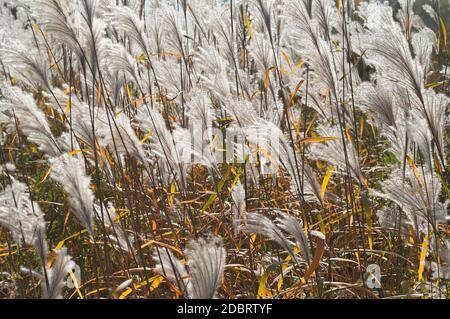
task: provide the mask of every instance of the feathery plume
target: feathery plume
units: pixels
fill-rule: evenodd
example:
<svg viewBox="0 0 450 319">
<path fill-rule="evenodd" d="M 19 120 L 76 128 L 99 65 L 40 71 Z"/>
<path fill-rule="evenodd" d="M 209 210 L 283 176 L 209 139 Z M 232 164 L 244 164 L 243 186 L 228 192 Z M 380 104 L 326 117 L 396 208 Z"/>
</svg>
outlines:
<svg viewBox="0 0 450 319">
<path fill-rule="evenodd" d="M 297 264 L 299 264 L 296 254 L 294 252 L 292 243 L 288 240 L 279 227 L 267 217 L 263 215 L 255 213 L 248 214 L 244 225 L 238 227 L 239 230 L 244 231 L 251 233 L 255 233 L 268 238 L 276 242 L 291 255 L 292 259 Z M 244 221 L 241 222 L 244 223 Z"/>
<path fill-rule="evenodd" d="M 311 254 L 307 240 L 306 234 L 305 234 L 302 221 L 296 218 L 285 213 L 280 212 L 278 216 L 275 221 L 278 227 L 282 229 L 293 236 L 296 240 L 306 261 L 307 261 L 308 265 L 311 263 Z"/>
<path fill-rule="evenodd" d="M 43 252 L 45 251 L 42 245 L 43 241 L 42 241 L 45 228 L 44 216 L 38 204 L 33 202 L 30 197 L 27 186 L 13 178 L 12 184 L 6 187 L 0 194 L 0 224 L 9 229 L 15 242 L 19 244 L 31 245 L 35 244 L 37 239 L 38 251 Z"/>
<path fill-rule="evenodd" d="M 65 279 L 70 271 L 74 268 L 75 264 L 71 257 L 67 253 L 67 249 L 64 247 L 58 251 L 56 259 L 52 266 L 47 268 L 46 271 L 48 279 L 48 287 L 44 279 L 43 282 L 43 292 L 42 299 L 62 299 L 62 289 L 65 284 Z"/>
<path fill-rule="evenodd" d="M 126 155 L 131 156 L 137 159 L 142 163 L 146 163 L 146 157 L 142 147 L 142 143 L 137 137 L 131 125 L 129 118 L 123 113 L 121 113 L 111 121 L 111 127 L 105 125 L 101 127 L 101 134 L 103 137 L 102 143 L 105 145 L 109 145 L 111 151 L 119 156 L 124 156 Z"/>
<path fill-rule="evenodd" d="M 213 237 L 205 239 L 201 238 L 195 241 L 190 241 L 186 251 L 186 255 L 188 259 L 187 264 L 189 268 L 190 280 L 191 285 L 190 298 L 195 299 L 212 299 L 217 297 L 217 291 L 221 283 L 222 276 L 224 269 L 226 256 L 226 252 L 219 237 Z"/>
<path fill-rule="evenodd" d="M 159 249 L 159 253 L 156 251 L 153 258 L 156 262 L 155 271 L 166 276 L 167 279 L 179 285 L 185 296 L 191 299 L 211 299 L 217 297 L 217 289 L 219 288 L 225 263 L 226 252 L 219 237 L 212 237 L 207 239 L 190 240 L 186 251 L 187 263 L 189 270 L 189 274 L 185 267 L 171 252 L 166 249 Z"/>
<path fill-rule="evenodd" d="M 90 188 L 90 178 L 86 176 L 82 159 L 76 156 L 65 154 L 58 158 L 52 159 L 51 164 L 51 178 L 62 185 L 63 189 L 66 191 L 72 210 L 79 221 L 86 228 L 93 239 L 94 235 L 93 216 L 94 216 L 93 205 L 94 196 Z"/>
<path fill-rule="evenodd" d="M 237 181 L 237 182 L 233 189 L 231 193 L 232 201 L 232 205 L 231 209 L 233 216 L 233 225 L 235 229 L 236 236 L 238 231 L 237 227 L 239 226 L 239 222 L 242 218 L 242 214 L 244 214 L 246 210 L 245 193 L 244 187 L 242 185 L 240 181 Z M 245 220 L 245 216 L 243 219 Z"/>
<path fill-rule="evenodd" d="M 16 118 L 18 121 L 18 127 L 27 138 L 30 141 L 38 145 L 39 149 L 50 157 L 60 155 L 60 149 L 51 131 L 45 115 L 38 107 L 35 101 L 31 95 L 23 92 L 19 87 L 7 87 L 3 92 L 5 99 L 0 101 L 0 110 L 11 118 L 10 128 L 15 129 L 16 125 Z"/>
<path fill-rule="evenodd" d="M 153 256 L 153 260 L 157 263 L 155 264 L 154 271 L 166 277 L 170 281 L 177 284 L 181 292 L 185 294 L 185 292 L 190 290 L 189 277 L 186 268 L 179 259 L 174 256 L 173 253 L 166 248 L 156 250 Z"/>
</svg>

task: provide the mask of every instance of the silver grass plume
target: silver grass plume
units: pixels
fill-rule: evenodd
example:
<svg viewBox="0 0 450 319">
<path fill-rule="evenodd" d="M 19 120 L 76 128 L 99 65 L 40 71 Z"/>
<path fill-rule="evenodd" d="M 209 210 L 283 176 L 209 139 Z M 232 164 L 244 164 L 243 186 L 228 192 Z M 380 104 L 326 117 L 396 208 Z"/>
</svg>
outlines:
<svg viewBox="0 0 450 319">
<path fill-rule="evenodd" d="M 186 30 L 183 30 L 181 26 L 183 17 L 182 19 L 181 13 L 173 9 L 165 10 L 164 15 L 163 25 L 165 26 L 165 31 L 167 44 L 169 49 L 180 54 L 183 58 L 189 54 L 186 51 L 185 45 L 183 43 L 185 40 L 184 35 L 185 37 Z"/>
<path fill-rule="evenodd" d="M 89 26 L 89 28 L 83 29 L 82 37 L 83 53 L 83 57 L 87 60 L 89 69 L 91 73 L 96 73 L 98 68 L 110 64 L 107 58 L 108 53 L 107 51 L 111 43 L 110 39 L 105 36 L 106 35 L 105 31 L 106 25 L 102 19 L 98 18 L 94 18 Z"/>
<path fill-rule="evenodd" d="M 187 110 L 186 115 L 190 121 L 195 122 L 201 125 L 202 129 L 206 130 L 206 134 L 212 127 L 212 122 L 216 117 L 215 110 L 213 107 L 211 100 L 208 96 L 206 91 L 200 90 L 196 90 L 189 93 L 189 99 L 187 102 Z M 208 138 L 208 136 L 205 137 Z"/>
<path fill-rule="evenodd" d="M 293 246 L 292 242 L 288 240 L 280 228 L 271 220 L 267 217 L 261 214 L 255 213 L 251 213 L 246 215 L 246 220 L 241 222 L 245 225 L 237 227 L 241 231 L 245 231 L 251 233 L 255 233 L 268 238 L 278 243 L 281 247 L 287 251 L 292 258 L 295 263 L 300 264 L 295 253 L 294 254 Z"/>
<path fill-rule="evenodd" d="M 153 62 L 153 67 L 155 75 L 158 80 L 159 87 L 163 89 L 161 93 L 166 96 L 169 100 L 173 100 L 180 99 L 184 92 L 188 91 L 188 80 L 181 81 L 183 74 L 187 74 L 184 64 L 181 64 L 175 61 L 170 60 L 168 61 L 157 61 Z"/>
<path fill-rule="evenodd" d="M 214 160 L 207 152 L 202 158 L 202 152 L 201 145 L 196 146 L 192 142 L 187 130 L 176 125 L 172 131 L 167 128 L 165 121 L 160 113 L 149 109 L 147 110 L 141 110 L 137 119 L 140 126 L 149 136 L 145 144 L 148 149 L 147 153 L 158 161 L 159 167 L 164 175 L 165 183 L 169 183 L 171 178 L 175 178 L 179 183 L 178 185 L 183 191 L 186 184 L 186 174 L 188 166 L 192 157 L 198 163 L 206 164 L 207 167 L 215 167 Z"/>
<path fill-rule="evenodd" d="M 109 39 L 105 35 L 105 30 L 106 26 L 101 17 L 97 0 L 81 0 L 77 1 L 57 0 L 37 0 L 32 3 L 32 11 L 37 15 L 38 21 L 48 33 L 52 34 L 57 43 L 65 45 L 75 54 L 79 62 L 85 66 L 86 61 L 89 74 L 96 73 L 99 66 L 105 56 L 105 51 L 109 43 Z"/>
<path fill-rule="evenodd" d="M 439 253 L 440 260 L 441 264 L 439 268 L 438 269 L 438 264 L 435 262 L 431 262 L 431 266 L 432 278 L 433 279 L 435 280 L 439 278 L 446 279 L 446 280 L 450 279 L 450 241 L 447 237 L 447 239 L 444 239 L 444 243 L 440 246 Z"/>
<path fill-rule="evenodd" d="M 217 291 L 220 286 L 226 258 L 226 251 L 219 236 L 205 239 L 201 238 L 195 241 L 190 241 L 186 251 L 187 261 L 190 277 L 190 298 L 195 299 L 210 299 L 217 298 Z"/>
<path fill-rule="evenodd" d="M 154 110 L 142 108 L 137 119 L 138 123 L 145 133 L 150 134 L 149 140 L 152 145 L 150 152 L 160 158 L 167 158 L 169 167 L 176 170 L 177 168 L 171 165 L 178 163 L 178 158 L 174 152 L 176 148 L 171 131 L 167 127 L 164 119 L 160 113 Z"/>
<path fill-rule="evenodd" d="M 166 248 L 161 248 L 154 251 L 153 259 L 156 263 L 154 271 L 166 277 L 166 279 L 178 285 L 178 287 L 184 295 L 188 289 L 189 285 L 189 276 L 186 269 L 184 265 L 179 259 L 175 257 L 173 253 Z"/>
<path fill-rule="evenodd" d="M 271 67 L 274 66 L 274 60 L 272 51 L 270 43 L 265 34 L 259 33 L 254 33 L 251 41 L 249 45 L 249 51 L 251 55 L 254 59 L 258 67 L 260 79 L 264 79 L 266 75 L 266 71 Z"/>
<path fill-rule="evenodd" d="M 115 247 L 119 249 L 128 253 L 132 253 L 133 249 L 132 245 L 133 241 L 131 237 L 129 237 L 124 228 L 121 224 L 115 208 L 112 204 L 110 204 L 103 209 L 104 215 L 103 217 L 104 221 L 104 225 L 112 230 L 112 235 L 109 235 L 109 237 L 113 242 Z M 97 219 L 102 222 L 101 216 L 97 216 Z M 97 206 L 96 210 L 98 213 L 101 209 Z"/>
<path fill-rule="evenodd" d="M 311 254 L 308 242 L 308 240 L 304 231 L 303 225 L 302 221 L 294 217 L 282 212 L 278 216 L 275 221 L 279 228 L 283 229 L 286 232 L 293 236 L 296 240 L 306 261 L 307 261 L 308 265 L 311 263 Z"/>
<path fill-rule="evenodd" d="M 236 234 L 237 236 L 239 223 L 242 218 L 242 215 L 246 212 L 245 191 L 240 181 L 237 181 L 237 182 L 233 189 L 232 190 L 231 194 L 232 200 L 232 205 L 231 210 L 233 217 L 233 226 L 235 229 L 235 236 Z M 245 216 L 243 219 L 245 220 Z"/>
<path fill-rule="evenodd" d="M 277 165 L 281 165 L 288 173 L 294 182 L 293 185 L 295 189 L 299 194 L 303 188 L 303 195 L 306 200 L 315 200 L 322 203 L 322 199 L 320 195 L 320 187 L 312 170 L 308 168 L 307 164 L 303 164 L 305 175 L 303 182 L 300 175 L 302 171 L 302 163 L 296 159 L 296 155 L 289 144 L 287 140 L 278 126 L 271 122 L 260 119 L 257 119 L 254 125 L 251 125 L 245 128 L 246 135 L 249 142 L 265 151 L 270 156 L 269 160 Z"/>
<path fill-rule="evenodd" d="M 36 250 L 41 262 L 41 265 L 45 265 L 47 259 L 48 251 L 48 244 L 45 235 L 45 227 L 40 227 L 37 232 L 36 234 L 36 238 L 34 244 L 36 248 Z"/>
<path fill-rule="evenodd" d="M 94 113 L 94 118 L 96 122 L 94 134 L 92 130 L 90 110 L 88 104 L 80 100 L 78 96 L 71 91 L 68 95 L 59 89 L 53 89 L 53 95 L 45 94 L 50 101 L 46 103 L 59 112 L 61 112 L 59 106 L 70 106 L 70 110 L 65 115 L 68 119 L 66 122 L 66 127 L 74 137 L 72 140 L 88 146 L 93 149 L 94 141 L 101 146 L 107 146 L 103 142 L 104 133 L 109 131 L 105 128 L 107 121 L 106 114 L 103 108 Z"/>
<path fill-rule="evenodd" d="M 228 62 L 220 55 L 214 47 L 210 46 L 203 47 L 200 47 L 194 57 L 194 61 L 195 65 L 198 65 L 199 76 L 213 95 L 215 97 L 220 101 L 229 101 L 231 93 L 235 91 L 233 85 L 229 80 L 227 73 L 229 66 Z"/>
<path fill-rule="evenodd" d="M 368 51 L 369 55 L 373 55 L 370 59 L 373 64 L 375 64 L 385 79 L 394 83 L 404 86 L 407 91 L 407 96 L 412 108 L 417 109 L 422 115 L 429 129 L 437 148 L 441 163 L 445 165 L 444 152 L 442 141 L 442 124 L 445 117 L 442 112 L 442 106 L 446 101 L 440 102 L 439 99 L 435 101 L 436 93 L 431 90 L 425 90 L 424 85 L 426 73 L 424 72 L 429 68 L 428 61 L 430 52 L 426 45 L 413 40 L 413 50 L 416 46 L 416 57 L 413 58 L 408 42 L 399 25 L 392 19 L 392 9 L 385 5 L 369 4 L 368 9 L 369 13 L 367 19 L 368 34 L 366 35 L 369 41 Z M 423 34 L 418 36 L 425 39 L 425 30 Z M 426 44 L 431 42 L 428 38 Z"/>
<path fill-rule="evenodd" d="M 194 148 L 196 156 L 200 158 L 200 162 L 204 162 L 212 175 L 220 175 L 220 172 L 217 159 L 215 158 L 214 149 L 215 140 L 213 136 L 212 125 L 216 115 L 215 111 L 212 106 L 211 100 L 203 90 L 195 90 L 189 93 L 189 99 L 186 103 L 187 108 L 186 113 L 189 128 L 193 136 L 193 141 L 188 141 Z"/>
<path fill-rule="evenodd" d="M 397 13 L 397 18 L 401 25 L 403 31 L 406 35 L 410 35 L 411 34 L 411 30 L 413 26 L 414 18 L 416 17 L 413 10 L 413 7 L 415 3 L 415 0 L 398 0 L 399 5 L 399 9 Z"/>
<path fill-rule="evenodd" d="M 11 233 L 12 237 L 17 244 L 33 245 L 37 239 L 38 241 L 38 251 L 45 251 L 43 239 L 45 228 L 44 216 L 38 204 L 32 202 L 27 186 L 21 182 L 14 179 L 12 179 L 12 184 L 8 186 L 0 192 L 0 224 L 6 227 Z"/>
<path fill-rule="evenodd" d="M 432 55 L 433 49 L 436 49 L 436 41 L 437 43 L 436 35 L 431 29 L 427 28 L 423 28 L 423 29 L 416 33 L 412 34 L 412 44 L 413 50 L 417 60 L 423 68 L 424 75 L 427 76 L 431 66 L 432 62 Z"/>
<path fill-rule="evenodd" d="M 428 4 L 424 4 L 423 6 L 422 4 L 422 8 L 432 20 L 435 24 L 437 26 L 438 26 L 440 22 L 439 21 L 439 17 L 437 13 L 434 9 L 433 7 Z"/>
<path fill-rule="evenodd" d="M 150 42 L 149 46 L 152 50 L 152 54 L 157 54 L 159 58 L 161 57 L 163 52 L 166 52 L 166 38 L 165 27 L 163 23 L 164 18 L 161 13 L 161 9 L 156 9 L 148 13 L 149 15 L 148 20 L 153 21 L 147 25 L 148 31 L 147 33 L 151 42 Z"/>
<path fill-rule="evenodd" d="M 51 178 L 62 185 L 63 189 L 66 191 L 71 208 L 80 223 L 85 227 L 86 227 L 91 237 L 94 238 L 93 215 L 94 217 L 93 204 L 94 196 L 92 191 L 90 188 L 90 178 L 85 174 L 84 163 L 80 157 L 65 154 L 57 158 L 51 159 Z"/>
<path fill-rule="evenodd" d="M 83 59 L 83 50 L 79 39 L 80 27 L 85 25 L 80 22 L 82 18 L 75 2 L 64 0 L 37 0 L 32 2 L 31 11 L 37 14 L 39 21 L 46 31 L 52 34 L 58 42 L 65 45 L 73 51 L 81 62 Z"/>
<path fill-rule="evenodd" d="M 39 149 L 47 155 L 50 156 L 56 156 L 60 154 L 60 150 L 58 144 L 53 135 L 44 113 L 40 110 L 31 94 L 25 93 L 18 87 L 6 87 L 3 92 L 4 96 L 4 99 L 0 100 L 0 110 L 11 117 L 10 128 L 15 129 L 17 119 L 19 128 L 28 139 L 30 141 L 38 145 Z"/>
<path fill-rule="evenodd" d="M 121 77 L 125 76 L 129 80 L 133 80 L 137 84 L 139 83 L 138 68 L 136 61 L 131 54 L 127 51 L 123 45 L 116 44 L 109 46 L 107 51 L 108 57 L 108 67 L 112 74 L 116 72 L 122 73 Z M 126 79 L 123 79 L 120 83 L 124 84 Z"/>
<path fill-rule="evenodd" d="M 313 143 L 310 149 L 311 151 L 311 158 L 322 160 L 341 168 L 346 168 L 346 161 L 343 143 L 340 137 L 339 128 L 335 126 L 328 127 L 326 126 L 320 126 L 317 130 L 319 136 L 334 137 L 337 139 L 320 143 Z M 362 173 L 355 147 L 352 143 L 347 143 L 346 147 L 348 154 L 348 162 L 350 169 L 350 173 L 353 178 L 363 185 L 366 183 L 365 179 Z"/>
<path fill-rule="evenodd" d="M 398 110 L 398 108 L 394 101 L 394 95 L 388 84 L 381 78 L 377 80 L 377 85 L 365 82 L 359 88 L 360 98 L 359 102 L 363 108 L 363 110 L 370 113 L 375 119 L 375 125 L 381 128 L 382 126 L 391 127 L 396 127 L 396 117 Z"/>
<path fill-rule="evenodd" d="M 446 209 L 448 202 L 443 203 L 439 201 L 439 196 L 441 189 L 441 184 L 439 179 L 426 168 L 423 174 L 414 173 L 412 169 L 408 169 L 403 182 L 401 169 L 398 169 L 393 171 L 389 179 L 383 182 L 381 192 L 373 190 L 371 192 L 374 196 L 390 200 L 403 209 L 409 221 L 417 231 L 424 233 L 428 233 L 428 225 L 432 225 L 436 227 L 437 223 L 444 223 L 445 219 Z"/>
<path fill-rule="evenodd" d="M 101 133 L 103 137 L 102 143 L 109 146 L 112 153 L 119 156 L 118 160 L 121 160 L 121 157 L 126 155 L 134 157 L 142 163 L 146 163 L 146 157 L 142 145 L 142 143 L 138 138 L 131 125 L 130 120 L 124 113 L 121 113 L 113 119 L 111 119 L 111 128 L 106 125 L 102 126 L 102 130 Z"/>
<path fill-rule="evenodd" d="M 407 40 L 404 35 L 398 23 L 393 20 L 392 13 L 392 8 L 386 5 L 372 3 L 368 5 L 369 14 L 367 18 L 366 25 L 368 29 L 367 39 L 368 43 L 367 47 L 371 62 L 382 72 L 384 77 L 390 81 L 400 83 L 408 88 L 419 97 L 424 86 L 424 73 L 423 68 L 418 61 L 412 57 Z"/>
<path fill-rule="evenodd" d="M 294 43 L 298 43 L 295 48 L 299 53 L 312 67 L 320 80 L 331 92 L 335 101 L 338 101 L 339 95 L 338 75 L 335 70 L 331 44 L 327 42 L 324 38 L 318 22 L 310 17 L 307 9 L 302 0 L 293 0 L 288 3 L 286 7 L 286 19 L 287 23 L 291 23 L 294 27 L 289 33 L 291 38 Z"/>
<path fill-rule="evenodd" d="M 171 252 L 166 249 L 159 249 L 159 253 L 156 251 L 153 258 L 156 262 L 155 271 L 166 276 L 167 279 L 179 285 L 181 290 L 187 298 L 194 299 L 211 299 L 217 297 L 217 291 L 220 285 L 225 264 L 226 252 L 219 237 L 212 237 L 205 239 L 191 240 L 188 244 L 186 251 L 187 264 L 189 273 L 186 268 Z"/>
<path fill-rule="evenodd" d="M 220 15 L 216 12 L 211 13 L 212 18 L 210 22 L 212 22 L 213 29 L 212 31 L 216 36 L 219 41 L 220 53 L 225 58 L 232 68 L 237 65 L 237 56 L 236 56 L 234 40 L 231 36 L 230 33 L 231 26 L 230 19 L 223 17 L 223 11 Z"/>
<path fill-rule="evenodd" d="M 424 126 L 426 123 L 433 139 L 433 141 L 436 146 L 438 150 L 439 154 L 445 154 L 445 146 L 444 139 L 446 127 L 448 127 L 449 119 L 448 115 L 446 114 L 448 105 L 450 101 L 449 97 L 441 93 L 437 93 L 430 89 L 428 89 L 423 92 L 423 108 L 420 109 L 422 117 L 425 121 L 424 122 Z M 445 155 L 442 159 L 445 165 L 446 162 Z"/>
<path fill-rule="evenodd" d="M 4 44 L 0 45 L 0 57 L 2 62 L 6 64 L 14 76 L 24 83 L 32 87 L 34 90 L 39 91 L 39 88 L 43 87 L 47 89 L 51 87 L 51 83 L 50 68 L 47 62 L 47 60 L 42 58 L 41 52 L 37 49 L 31 48 L 31 49 L 24 46 L 20 43 L 12 43 L 8 44 Z"/>
<path fill-rule="evenodd" d="M 124 6 L 123 7 L 115 6 L 110 6 L 108 11 L 105 15 L 105 18 L 109 24 L 117 30 L 117 31 L 126 33 L 131 39 L 135 41 L 138 46 L 144 54 L 151 52 L 150 48 L 148 46 L 149 41 L 146 33 L 145 32 L 144 24 L 143 22 L 132 8 Z"/>
<path fill-rule="evenodd" d="M 430 170 L 433 166 L 432 146 L 431 143 L 432 139 L 432 135 L 428 128 L 426 120 L 415 116 L 411 116 L 408 118 L 407 129 L 408 135 L 415 144 L 416 144 L 420 151 L 423 160 L 426 164 Z"/>
<path fill-rule="evenodd" d="M 338 19 L 337 14 L 337 10 L 335 6 L 335 2 L 331 0 L 313 0 L 312 12 L 312 16 L 318 23 L 320 27 L 322 33 L 327 39 L 330 38 L 333 27 L 337 29 L 336 24 Z"/>
<path fill-rule="evenodd" d="M 67 249 L 64 247 L 57 252 L 57 257 L 51 268 L 46 266 L 46 271 L 48 279 L 48 287 L 45 280 L 42 280 L 43 291 L 42 298 L 45 299 L 62 299 L 62 289 L 65 284 L 65 280 L 69 272 L 74 268 L 75 264 L 71 257 L 67 253 Z"/>
</svg>

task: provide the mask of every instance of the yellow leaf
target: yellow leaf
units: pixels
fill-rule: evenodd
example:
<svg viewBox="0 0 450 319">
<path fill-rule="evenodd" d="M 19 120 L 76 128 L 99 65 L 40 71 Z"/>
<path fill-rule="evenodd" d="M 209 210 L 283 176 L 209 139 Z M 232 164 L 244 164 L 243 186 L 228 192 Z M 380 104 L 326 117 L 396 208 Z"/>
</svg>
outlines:
<svg viewBox="0 0 450 319">
<path fill-rule="evenodd" d="M 306 130 L 305 134 L 306 136 L 309 132 L 312 126 L 317 115 L 317 114 L 316 112 L 308 125 L 308 126 Z"/>
<path fill-rule="evenodd" d="M 171 208 L 173 204 L 175 194 L 176 186 L 175 188 L 175 184 L 174 181 L 171 185 L 170 190 L 170 196 L 169 194 L 168 202 L 169 208 Z"/>
<path fill-rule="evenodd" d="M 255 244 L 257 235 L 256 234 L 252 234 L 250 238 L 250 253 L 252 254 L 255 248 Z"/>
<path fill-rule="evenodd" d="M 18 252 L 14 251 L 12 252 L 8 252 L 0 254 L 0 257 L 5 257 L 11 255 L 13 255 L 17 253 Z"/>
<path fill-rule="evenodd" d="M 301 68 L 301 66 L 305 64 L 305 61 L 303 60 L 299 60 L 301 61 L 297 62 L 295 66 L 297 67 L 295 68 Z"/>
<path fill-rule="evenodd" d="M 296 94 L 303 84 L 304 82 L 303 78 L 297 85 L 293 91 L 292 91 L 290 99 L 288 104 L 288 108 L 291 107 L 294 100 Z"/>
<path fill-rule="evenodd" d="M 64 246 L 65 240 L 61 240 L 54 248 L 55 252 L 56 251 L 60 249 Z"/>
<path fill-rule="evenodd" d="M 440 16 L 439 18 L 442 31 L 443 39 L 444 48 L 446 49 L 447 47 L 447 33 L 446 28 L 444 22 Z"/>
<path fill-rule="evenodd" d="M 261 278 L 259 283 L 257 295 L 258 298 L 262 298 L 263 299 L 268 297 L 272 297 L 272 294 L 270 290 L 266 288 L 266 283 L 268 278 L 269 272 L 270 271 L 266 271 Z"/>
<path fill-rule="evenodd" d="M 90 149 L 78 149 L 71 151 L 67 152 L 68 155 L 73 155 L 84 152 L 89 152 L 93 150 Z"/>
<path fill-rule="evenodd" d="M 292 69 L 291 64 L 289 57 L 285 51 L 281 50 L 281 53 L 284 59 L 288 65 L 290 69 Z"/>
<path fill-rule="evenodd" d="M 424 182 L 421 176 L 420 176 L 416 166 L 413 159 L 411 159 L 408 155 L 407 157 L 409 166 L 411 167 L 418 183 L 419 183 L 420 187 L 424 188 Z"/>
<path fill-rule="evenodd" d="M 374 250 L 373 249 L 373 241 L 371 233 L 371 227 L 369 227 L 368 242 L 370 251 Z"/>
<path fill-rule="evenodd" d="M 131 89 L 129 84 L 126 84 L 126 89 L 128 97 L 131 102 L 132 99 L 132 94 Z"/>
<path fill-rule="evenodd" d="M 249 33 L 249 37 L 252 38 L 253 34 L 252 28 L 247 14 L 246 13 L 244 17 L 245 23 Z"/>
<path fill-rule="evenodd" d="M 345 130 L 346 136 L 350 143 L 354 143 L 353 142 L 350 132 L 348 128 L 345 128 Z"/>
<path fill-rule="evenodd" d="M 281 272 L 284 272 L 288 266 L 288 265 L 292 258 L 290 254 L 288 254 L 283 263 L 281 266 Z M 277 289 L 280 290 L 281 290 L 283 283 L 283 275 L 281 275 L 278 281 L 277 285 Z M 300 250 L 296 245 L 293 250 L 294 254 L 298 254 L 300 251 Z"/>
<path fill-rule="evenodd" d="M 231 167 L 231 171 L 235 176 L 235 177 L 232 183 L 230 188 L 230 192 L 232 191 L 239 180 L 241 173 L 242 175 L 243 169 L 244 168 L 240 167 L 237 172 L 235 171 L 234 167 Z"/>
<path fill-rule="evenodd" d="M 266 69 L 265 76 L 265 87 L 267 91 L 269 84 L 270 69 Z"/>
<path fill-rule="evenodd" d="M 326 231 L 324 219 L 320 213 L 318 215 L 318 224 L 320 228 L 320 231 L 324 234 L 326 234 Z"/>
<path fill-rule="evenodd" d="M 139 62 L 137 63 L 145 61 L 146 58 L 144 54 L 141 54 L 136 57 L 136 62 Z"/>
<path fill-rule="evenodd" d="M 79 285 L 77 280 L 76 277 L 72 271 L 69 271 L 69 274 L 73 282 L 75 289 L 78 294 L 81 300 L 82 298 L 83 300 L 83 296 L 79 288 Z"/>
<path fill-rule="evenodd" d="M 313 259 L 302 280 L 302 281 L 306 283 L 307 282 L 309 278 L 317 268 L 319 265 L 323 255 L 325 248 L 325 239 L 324 237 L 322 238 L 318 238 L 317 245 Z"/>
<path fill-rule="evenodd" d="M 139 283 L 134 285 L 134 289 L 138 289 L 149 284 L 150 284 L 150 291 L 152 291 L 157 288 L 164 279 L 164 277 L 160 275 L 157 275 L 147 280 L 145 280 Z M 131 288 L 127 288 L 119 297 L 119 299 L 124 299 L 134 290 Z"/>
<path fill-rule="evenodd" d="M 100 109 L 101 103 L 101 94 L 102 90 L 101 81 L 98 81 L 97 96 L 98 109 L 99 107 Z"/>
<path fill-rule="evenodd" d="M 55 246 L 54 250 L 56 251 L 62 248 L 63 247 L 65 242 L 70 239 L 77 237 L 86 232 L 87 232 L 87 229 L 83 229 L 83 230 L 72 235 L 62 240 Z"/>
<path fill-rule="evenodd" d="M 141 143 L 143 143 L 152 135 L 152 131 L 149 131 L 143 138 L 141 141 Z"/>
<path fill-rule="evenodd" d="M 39 25 L 35 24 L 32 24 L 32 27 L 34 30 L 39 32 L 41 30 Z"/>
<path fill-rule="evenodd" d="M 338 138 L 334 137 L 307 137 L 300 140 L 300 143 L 315 143 L 329 141 L 335 140 Z"/>
<path fill-rule="evenodd" d="M 333 165 L 330 165 L 330 166 L 327 171 L 324 177 L 321 188 L 321 192 L 320 194 L 322 201 L 324 198 L 327 186 L 334 169 Z"/>
<path fill-rule="evenodd" d="M 422 242 L 420 255 L 418 273 L 418 280 L 421 281 L 422 281 L 423 277 L 423 273 L 427 251 L 429 239 L 429 234 L 427 234 L 424 238 L 423 242 Z"/>
<path fill-rule="evenodd" d="M 360 256 L 358 251 L 355 251 L 355 255 L 357 259 L 358 264 L 358 268 L 362 267 L 361 266 L 360 261 Z"/>
<path fill-rule="evenodd" d="M 42 183 L 47 179 L 50 174 L 51 170 L 51 166 L 47 171 L 46 173 L 41 180 L 40 183 Z"/>
<path fill-rule="evenodd" d="M 71 107 L 71 98 L 69 98 L 67 104 L 65 111 L 65 114 L 68 115 Z"/>
<path fill-rule="evenodd" d="M 91 295 L 95 294 L 102 291 L 109 290 L 106 288 L 98 288 L 100 289 L 96 289 L 89 292 L 85 294 L 85 297 L 87 297 Z"/>
<path fill-rule="evenodd" d="M 161 242 L 153 240 L 150 240 L 142 245 L 141 244 L 141 249 L 142 249 L 149 246 L 156 244 L 159 246 L 167 248 L 172 250 L 176 252 L 181 255 L 183 255 L 182 254 L 181 250 L 171 245 Z"/>
</svg>

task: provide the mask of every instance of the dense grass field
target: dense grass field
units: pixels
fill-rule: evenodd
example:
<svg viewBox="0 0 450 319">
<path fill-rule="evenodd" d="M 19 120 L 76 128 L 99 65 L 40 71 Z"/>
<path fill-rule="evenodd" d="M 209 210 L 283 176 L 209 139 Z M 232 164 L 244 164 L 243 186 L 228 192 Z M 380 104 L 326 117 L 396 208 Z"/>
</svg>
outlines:
<svg viewBox="0 0 450 319">
<path fill-rule="evenodd" d="M 450 154 L 448 0 L 423 1 L 293 0 L 73 0 L 0 0 L 0 298 L 110 298 L 119 299 L 164 298 L 410 298 L 429 299 L 450 297 L 450 230 L 449 221 L 450 173 L 448 163 Z"/>
</svg>

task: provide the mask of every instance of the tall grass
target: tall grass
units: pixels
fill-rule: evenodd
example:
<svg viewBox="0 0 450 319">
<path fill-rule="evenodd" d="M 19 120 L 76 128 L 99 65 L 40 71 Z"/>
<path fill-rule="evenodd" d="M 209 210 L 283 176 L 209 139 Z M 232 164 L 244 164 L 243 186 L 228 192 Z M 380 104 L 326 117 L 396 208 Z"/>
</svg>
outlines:
<svg viewBox="0 0 450 319">
<path fill-rule="evenodd" d="M 246 1 L 56 0 L 20 1 L 0 1 L 0 160 L 0 294 L 8 298 L 448 298 L 450 273 L 449 207 L 449 57 L 446 26 L 438 0 L 424 5 L 427 23 L 413 11 L 415 0 L 398 0 L 398 6 L 354 0 L 250 0 Z M 370 274 L 379 268 L 381 276 Z"/>
</svg>

